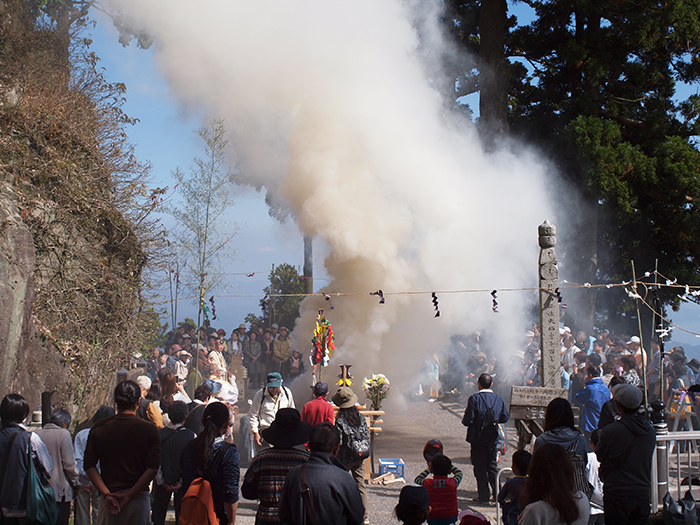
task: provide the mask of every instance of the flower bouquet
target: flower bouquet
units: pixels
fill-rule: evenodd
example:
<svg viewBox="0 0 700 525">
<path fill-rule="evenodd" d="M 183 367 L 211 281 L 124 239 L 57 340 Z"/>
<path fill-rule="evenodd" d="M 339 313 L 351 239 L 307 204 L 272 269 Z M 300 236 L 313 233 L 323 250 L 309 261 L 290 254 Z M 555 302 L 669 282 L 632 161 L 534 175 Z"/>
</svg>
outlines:
<svg viewBox="0 0 700 525">
<path fill-rule="evenodd" d="M 372 410 L 380 410 L 382 401 L 388 396 L 390 388 L 390 383 L 386 376 L 382 374 L 372 374 L 371 378 L 364 378 L 363 383 L 363 387 L 366 397 L 370 401 Z"/>
</svg>

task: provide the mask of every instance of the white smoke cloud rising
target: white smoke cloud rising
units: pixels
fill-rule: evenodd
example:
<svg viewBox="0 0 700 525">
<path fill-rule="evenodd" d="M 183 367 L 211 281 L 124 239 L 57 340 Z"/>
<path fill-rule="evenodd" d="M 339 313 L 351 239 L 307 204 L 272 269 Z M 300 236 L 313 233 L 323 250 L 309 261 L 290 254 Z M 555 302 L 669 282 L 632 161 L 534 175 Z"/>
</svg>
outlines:
<svg viewBox="0 0 700 525">
<path fill-rule="evenodd" d="M 393 379 L 414 373 L 422 365 L 422 356 L 440 349 L 451 333 L 489 327 L 501 348 L 520 349 L 526 303 L 535 295 L 522 292 L 499 292 L 499 315 L 491 311 L 490 289 L 536 286 L 538 224 L 554 215 L 546 198 L 544 168 L 529 153 L 484 155 L 472 125 L 457 125 L 453 117 L 445 118 L 442 96 L 430 87 L 425 68 L 417 56 L 418 36 L 408 16 L 416 13 L 399 0 L 339 2 L 300 0 L 289 2 L 214 0 L 119 0 L 120 7 L 139 21 L 154 36 L 157 61 L 181 102 L 224 120 L 233 137 L 231 157 L 239 164 L 241 182 L 277 192 L 287 201 L 302 231 L 325 240 L 331 252 L 325 263 L 332 281 L 324 291 L 366 293 L 381 288 L 387 294 L 384 306 L 372 295 L 333 297 L 334 311 L 322 297 L 308 298 L 302 305 L 303 314 L 295 332 L 298 346 L 307 351 L 317 310 L 323 307 L 336 332 L 337 358 L 332 363 L 351 362 L 357 376 L 380 371 Z M 430 295 L 391 295 L 387 292 L 467 290 L 488 290 L 481 293 L 439 294 L 441 317 L 435 320 Z M 430 34 L 430 45 L 444 46 L 437 34 Z M 421 56 L 438 56 L 440 51 L 422 48 Z"/>
</svg>

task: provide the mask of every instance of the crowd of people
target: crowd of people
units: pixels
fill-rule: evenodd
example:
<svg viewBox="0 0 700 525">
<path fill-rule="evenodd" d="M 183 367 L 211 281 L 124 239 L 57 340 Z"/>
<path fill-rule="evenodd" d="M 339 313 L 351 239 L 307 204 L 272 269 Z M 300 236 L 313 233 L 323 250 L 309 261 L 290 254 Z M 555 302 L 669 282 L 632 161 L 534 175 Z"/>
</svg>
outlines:
<svg viewBox="0 0 700 525">
<path fill-rule="evenodd" d="M 660 340 L 655 337 L 649 340 L 649 350 L 643 350 L 639 336 L 624 334 L 620 335 L 604 330 L 591 335 L 579 330 L 574 335 L 569 327 L 560 328 L 560 369 L 561 387 L 569 389 L 569 402 L 581 407 L 576 395 L 584 386 L 589 377 L 588 368 L 595 367 L 604 384 L 608 386 L 613 377 L 621 377 L 627 384 L 643 387 L 645 383 L 650 402 L 662 398 L 667 404 L 673 400 L 673 394 L 700 382 L 700 360 L 688 358 L 682 345 L 665 351 L 663 377 L 663 393 L 661 392 L 662 382 Z M 477 390 L 476 379 L 483 373 L 489 373 L 494 379 L 494 390 L 509 400 L 511 386 L 541 386 L 541 352 L 539 346 L 540 333 L 538 323 L 526 332 L 521 350 L 503 351 L 483 342 L 479 333 L 469 336 L 453 336 L 450 347 L 442 355 L 434 354 L 427 358 L 416 394 L 437 399 L 450 394 L 469 395 Z"/>
<path fill-rule="evenodd" d="M 183 324 L 171 334 L 163 349 L 154 348 L 151 355 L 142 363 L 146 368 L 146 374 L 153 381 L 161 381 L 166 371 L 174 375 L 178 389 L 183 393 L 193 394 L 194 388 L 204 379 L 210 378 L 222 384 L 223 393 L 218 397 L 225 397 L 234 405 L 240 395 L 249 398 L 263 385 L 263 380 L 269 372 L 278 372 L 288 385 L 307 370 L 302 352 L 293 347 L 288 329 L 274 324 L 266 329 L 251 322 L 250 330 L 242 323 L 228 335 L 224 329 L 216 329 L 207 322 L 198 331 L 195 326 Z"/>
<path fill-rule="evenodd" d="M 70 438 L 71 414 L 58 408 L 41 430 L 29 433 L 24 425 L 30 407 L 21 395 L 7 394 L 0 405 L 0 504 L 4 524 L 27 524 L 27 450 L 33 451 L 37 472 L 51 484 L 57 505 L 57 524 L 66 525 L 73 509 L 75 525 L 104 524 L 163 524 L 172 498 L 177 520 L 188 515 L 209 489 L 212 520 L 234 524 L 240 496 L 259 501 L 255 523 L 370 523 L 364 467 L 369 450 L 369 428 L 357 408 L 358 397 L 350 387 L 339 387 L 328 402 L 329 385 L 316 382 L 311 399 L 298 410 L 288 384 L 304 370 L 301 353 L 292 348 L 286 328 L 240 327 L 228 338 L 223 330 L 185 326 L 130 379 L 121 378 L 114 391 L 115 410 L 105 405 Z M 501 392 L 512 385 L 538 386 L 540 353 L 535 325 L 522 352 L 514 354 L 506 366 L 480 349 L 476 337 L 470 353 L 460 340 L 464 364 L 456 366 L 454 352 L 446 370 L 436 369 L 429 379 L 442 381 L 442 386 L 429 385 L 439 395 L 446 385 L 461 391 L 477 390 L 469 396 L 462 423 L 466 428 L 477 492 L 473 505 L 491 505 L 497 499 L 502 504 L 504 524 L 645 523 L 649 515 L 650 465 L 656 433 L 643 414 L 643 377 L 650 398 L 691 386 L 700 376 L 680 346 L 670 352 L 663 371 L 669 389 L 660 392 L 661 362 L 658 341 L 652 340 L 650 357 L 641 349 L 639 338 L 600 333 L 595 338 L 561 329 L 560 380 L 569 395 L 551 400 L 546 411 L 542 435 L 512 456 L 514 478 L 499 490 L 496 483 L 497 462 L 503 449 L 503 426 L 510 418 Z M 469 509 L 460 513 L 456 492 L 464 474 L 451 462 L 438 439 L 430 439 L 423 450 L 427 468 L 401 494 L 394 515 L 405 524 L 479 523 L 480 516 Z M 233 428 L 241 383 L 249 406 L 239 421 L 243 439 L 234 439 Z M 572 406 L 580 407 L 576 426 Z M 241 465 L 250 462 L 242 480 Z"/>
</svg>

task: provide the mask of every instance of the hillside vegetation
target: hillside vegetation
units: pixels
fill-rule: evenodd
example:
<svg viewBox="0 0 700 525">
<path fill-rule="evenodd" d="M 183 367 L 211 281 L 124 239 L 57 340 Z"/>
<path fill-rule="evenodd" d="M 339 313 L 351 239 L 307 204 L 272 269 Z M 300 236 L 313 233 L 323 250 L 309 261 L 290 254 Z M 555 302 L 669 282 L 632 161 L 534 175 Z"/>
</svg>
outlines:
<svg viewBox="0 0 700 525">
<path fill-rule="evenodd" d="M 31 10 L 31 2 L 0 0 L 0 247 L 0 357 L 3 363 L 0 392 L 21 392 L 37 409 L 41 391 L 55 391 L 54 406 L 70 405 L 82 420 L 110 396 L 117 369 L 127 365 L 133 352 L 144 348 L 158 319 L 140 296 L 146 264 L 156 262 L 163 233 L 148 217 L 158 203 L 160 191 L 147 188 L 147 167 L 137 162 L 124 130 L 132 121 L 121 111 L 126 86 L 107 83 L 100 72 L 98 58 L 89 52 L 89 40 L 73 38 L 65 62 L 65 40 L 50 20 Z"/>
</svg>

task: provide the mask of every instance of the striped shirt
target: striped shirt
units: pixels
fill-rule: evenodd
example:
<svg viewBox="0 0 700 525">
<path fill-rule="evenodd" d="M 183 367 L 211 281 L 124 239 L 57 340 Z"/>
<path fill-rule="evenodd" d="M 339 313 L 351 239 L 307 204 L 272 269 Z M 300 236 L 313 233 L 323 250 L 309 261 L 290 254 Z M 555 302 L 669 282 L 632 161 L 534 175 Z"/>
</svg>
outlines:
<svg viewBox="0 0 700 525">
<path fill-rule="evenodd" d="M 279 502 L 287 473 L 296 466 L 306 462 L 310 454 L 304 450 L 271 448 L 263 451 L 256 455 L 247 470 L 241 490 L 243 497 L 247 499 L 259 499 L 260 503 L 256 515 L 256 525 L 276 524 L 280 523 L 278 512 Z"/>
</svg>

